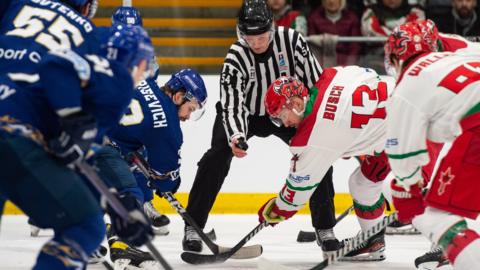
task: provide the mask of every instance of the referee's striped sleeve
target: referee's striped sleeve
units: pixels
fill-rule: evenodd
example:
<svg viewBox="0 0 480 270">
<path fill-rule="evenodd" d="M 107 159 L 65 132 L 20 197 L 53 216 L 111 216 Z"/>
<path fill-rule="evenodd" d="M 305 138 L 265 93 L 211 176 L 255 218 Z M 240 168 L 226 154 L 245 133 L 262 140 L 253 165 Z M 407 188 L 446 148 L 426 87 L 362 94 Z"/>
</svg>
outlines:
<svg viewBox="0 0 480 270">
<path fill-rule="evenodd" d="M 222 108 L 223 123 L 229 140 L 234 136 L 241 136 L 246 137 L 247 131 L 247 119 L 248 111 L 245 105 L 245 93 L 244 89 L 245 85 L 245 79 L 241 71 L 233 64 L 237 62 L 228 61 L 227 58 L 223 65 L 220 80 L 220 97 Z"/>
<path fill-rule="evenodd" d="M 309 88 L 313 87 L 315 83 L 319 78 L 322 72 L 322 69 L 315 56 L 311 52 L 307 43 L 301 34 L 298 34 L 295 51 L 295 56 L 297 63 L 295 72 L 299 79 Z"/>
</svg>

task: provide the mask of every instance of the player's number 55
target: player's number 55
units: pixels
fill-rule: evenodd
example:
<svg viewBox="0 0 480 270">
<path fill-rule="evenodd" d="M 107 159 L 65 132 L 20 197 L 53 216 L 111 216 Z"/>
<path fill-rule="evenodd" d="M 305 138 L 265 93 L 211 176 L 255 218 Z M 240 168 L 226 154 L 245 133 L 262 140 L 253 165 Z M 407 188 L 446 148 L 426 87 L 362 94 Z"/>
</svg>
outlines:
<svg viewBox="0 0 480 270">
<path fill-rule="evenodd" d="M 50 50 L 53 50 L 63 48 L 71 49 L 71 40 L 76 47 L 78 47 L 85 41 L 80 31 L 66 19 L 62 16 L 58 15 L 53 11 L 46 9 L 37 8 L 29 6 L 24 6 L 14 20 L 13 23 L 16 28 L 6 33 L 6 35 L 24 37 L 24 38 L 29 37 L 36 36 L 35 41 Z M 46 32 L 41 32 L 45 29 L 44 21 L 53 22 L 47 30 Z"/>
</svg>

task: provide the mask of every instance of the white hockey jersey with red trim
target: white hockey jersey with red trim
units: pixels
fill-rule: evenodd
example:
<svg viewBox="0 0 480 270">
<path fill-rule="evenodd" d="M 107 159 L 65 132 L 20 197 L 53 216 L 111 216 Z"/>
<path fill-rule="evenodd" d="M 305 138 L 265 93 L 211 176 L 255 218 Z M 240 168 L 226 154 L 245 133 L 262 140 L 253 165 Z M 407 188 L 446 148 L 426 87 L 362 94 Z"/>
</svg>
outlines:
<svg viewBox="0 0 480 270">
<path fill-rule="evenodd" d="M 479 54 L 480 52 L 480 43 L 468 41 L 468 40 L 461 36 L 453 34 L 439 33 L 439 40 L 441 41 L 442 51 L 446 52 L 469 53 L 467 52 Z"/>
<path fill-rule="evenodd" d="M 437 142 L 451 142 L 462 132 L 459 122 L 472 108 L 480 102 L 480 54 L 443 52 L 426 54 L 418 58 L 407 67 L 399 78 L 395 91 L 388 109 L 386 150 L 392 170 L 396 177 L 407 186 L 422 180 L 421 167 L 428 163 L 429 159 L 427 151 L 426 140 Z"/>
<path fill-rule="evenodd" d="M 276 203 L 280 209 L 290 211 L 300 209 L 308 200 L 332 164 L 339 158 L 368 154 L 372 154 L 383 151 L 386 137 L 385 123 L 386 111 L 385 107 L 394 87 L 394 79 L 390 77 L 381 77 L 371 69 L 354 66 L 327 68 L 315 85 L 318 90 L 318 94 L 313 104 L 311 112 L 304 118 L 290 144 L 290 150 L 293 155 L 290 171 L 285 185 L 277 198 Z"/>
</svg>

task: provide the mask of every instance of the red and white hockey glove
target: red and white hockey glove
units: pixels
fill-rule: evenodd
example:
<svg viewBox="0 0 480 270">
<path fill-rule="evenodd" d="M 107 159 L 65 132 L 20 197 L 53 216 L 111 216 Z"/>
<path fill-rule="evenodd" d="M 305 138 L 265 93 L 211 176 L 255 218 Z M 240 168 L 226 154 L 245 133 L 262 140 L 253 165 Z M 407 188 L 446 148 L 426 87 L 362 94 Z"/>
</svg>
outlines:
<svg viewBox="0 0 480 270">
<path fill-rule="evenodd" d="M 394 179 L 391 183 L 392 197 L 394 206 L 398 212 L 399 221 L 406 224 L 410 224 L 415 216 L 419 215 L 423 213 L 426 207 L 422 193 L 422 190 L 419 184 L 415 184 L 411 186 L 409 192 Z"/>
<path fill-rule="evenodd" d="M 259 222 L 261 223 L 265 221 L 266 221 L 270 224 L 268 225 L 274 226 L 278 223 L 287 219 L 293 216 L 297 211 L 287 211 L 279 209 L 277 205 L 276 206 L 275 201 L 276 197 L 270 199 L 260 208 L 258 212 L 259 218 Z"/>
</svg>

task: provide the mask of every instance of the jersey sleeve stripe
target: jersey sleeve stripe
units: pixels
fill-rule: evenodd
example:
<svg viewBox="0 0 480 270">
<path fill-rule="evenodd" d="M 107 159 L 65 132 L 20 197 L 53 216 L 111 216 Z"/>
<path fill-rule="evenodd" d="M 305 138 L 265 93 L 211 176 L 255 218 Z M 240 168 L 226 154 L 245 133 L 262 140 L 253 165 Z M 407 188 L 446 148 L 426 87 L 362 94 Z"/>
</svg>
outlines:
<svg viewBox="0 0 480 270">
<path fill-rule="evenodd" d="M 420 150 L 403 154 L 387 154 L 388 158 L 395 159 L 403 159 L 408 158 L 425 153 L 427 153 L 427 150 L 425 149 L 421 150 Z"/>
</svg>

